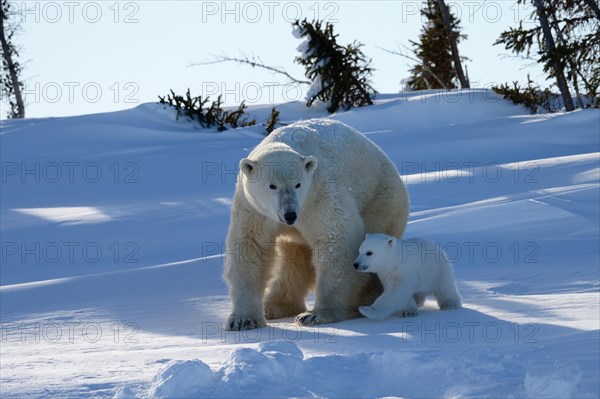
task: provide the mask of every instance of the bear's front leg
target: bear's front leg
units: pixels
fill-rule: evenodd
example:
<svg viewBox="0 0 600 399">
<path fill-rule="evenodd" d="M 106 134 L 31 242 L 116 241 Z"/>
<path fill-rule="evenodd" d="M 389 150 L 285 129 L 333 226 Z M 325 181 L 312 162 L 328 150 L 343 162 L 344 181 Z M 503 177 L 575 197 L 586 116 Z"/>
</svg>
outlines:
<svg viewBox="0 0 600 399">
<path fill-rule="evenodd" d="M 253 329 L 266 326 L 263 303 L 263 299 L 267 282 L 272 264 L 272 240 L 266 235 L 252 237 L 245 232 L 252 232 L 247 227 L 243 228 L 244 223 L 258 223 L 254 220 L 232 220 L 226 243 L 225 278 L 228 283 L 233 309 L 225 324 L 225 329 L 235 331 L 240 330 Z M 263 232 L 267 229 L 256 229 Z"/>
<path fill-rule="evenodd" d="M 229 286 L 233 309 L 225 324 L 225 329 L 235 331 L 240 330 L 253 329 L 266 326 L 263 307 L 263 298 L 266 285 L 266 278 L 264 278 L 264 271 L 260 261 L 249 259 L 244 255 L 245 249 L 237 251 L 228 251 L 226 257 L 225 276 Z M 254 248 L 258 248 L 256 244 L 246 240 L 238 245 Z"/>
</svg>

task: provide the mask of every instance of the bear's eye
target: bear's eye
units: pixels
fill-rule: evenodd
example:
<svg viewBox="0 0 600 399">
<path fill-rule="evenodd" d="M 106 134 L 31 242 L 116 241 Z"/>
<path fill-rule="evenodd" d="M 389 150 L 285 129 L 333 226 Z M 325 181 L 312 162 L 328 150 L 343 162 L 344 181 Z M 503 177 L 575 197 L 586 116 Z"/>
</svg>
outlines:
<svg viewBox="0 0 600 399">
<path fill-rule="evenodd" d="M 276 190 L 277 188 L 274 184 L 270 184 L 269 187 L 271 190 Z"/>
<path fill-rule="evenodd" d="M 367 251 L 366 254 L 368 256 L 370 256 L 374 253 L 371 251 Z"/>
<path fill-rule="evenodd" d="M 301 187 L 301 184 L 299 183 L 297 183 L 295 187 L 297 189 Z"/>
</svg>

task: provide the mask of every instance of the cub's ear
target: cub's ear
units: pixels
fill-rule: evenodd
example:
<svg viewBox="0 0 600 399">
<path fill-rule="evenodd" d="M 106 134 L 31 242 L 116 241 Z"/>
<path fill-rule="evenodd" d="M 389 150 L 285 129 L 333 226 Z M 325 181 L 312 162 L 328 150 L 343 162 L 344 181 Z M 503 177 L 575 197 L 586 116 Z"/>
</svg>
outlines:
<svg viewBox="0 0 600 399">
<path fill-rule="evenodd" d="M 395 246 L 396 239 L 394 237 L 390 237 L 387 242 L 388 246 L 392 248 Z"/>
<path fill-rule="evenodd" d="M 257 171 L 257 163 L 247 158 L 243 158 L 239 163 L 240 170 L 248 177 L 249 177 L 254 173 Z"/>
<path fill-rule="evenodd" d="M 317 158 L 313 156 L 307 156 L 303 159 L 305 171 L 312 172 L 317 169 L 318 162 Z"/>
</svg>

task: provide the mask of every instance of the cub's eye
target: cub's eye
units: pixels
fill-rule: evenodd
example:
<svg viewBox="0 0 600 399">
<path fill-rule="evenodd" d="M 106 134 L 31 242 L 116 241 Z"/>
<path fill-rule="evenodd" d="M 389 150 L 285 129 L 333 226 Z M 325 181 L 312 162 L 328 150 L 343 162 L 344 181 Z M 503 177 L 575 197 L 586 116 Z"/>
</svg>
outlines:
<svg viewBox="0 0 600 399">
<path fill-rule="evenodd" d="M 277 188 L 274 184 L 270 184 L 269 187 L 271 190 L 276 190 Z"/>
<path fill-rule="evenodd" d="M 299 183 L 297 183 L 295 187 L 297 189 L 301 187 L 301 184 Z"/>
<path fill-rule="evenodd" d="M 368 256 L 370 256 L 374 253 L 371 251 L 367 251 L 366 254 Z"/>
</svg>

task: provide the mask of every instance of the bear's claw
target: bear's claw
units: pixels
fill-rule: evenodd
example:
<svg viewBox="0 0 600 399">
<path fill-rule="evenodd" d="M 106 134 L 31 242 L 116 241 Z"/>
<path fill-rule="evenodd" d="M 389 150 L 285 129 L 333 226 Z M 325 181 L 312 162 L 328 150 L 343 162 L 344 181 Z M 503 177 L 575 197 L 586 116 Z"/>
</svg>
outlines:
<svg viewBox="0 0 600 399">
<path fill-rule="evenodd" d="M 460 302 L 449 302 L 441 305 L 440 308 L 442 310 L 452 310 L 461 308 L 461 306 Z"/>
<path fill-rule="evenodd" d="M 403 317 L 414 317 L 418 316 L 418 310 L 414 309 L 408 309 L 410 310 L 405 310 L 400 312 L 400 315 Z"/>
<path fill-rule="evenodd" d="M 296 316 L 295 322 L 298 324 L 306 326 L 312 326 L 314 325 L 321 324 L 320 319 L 318 315 L 311 312 L 305 312 Z"/>
<path fill-rule="evenodd" d="M 247 330 L 254 329 L 266 326 L 266 321 L 255 318 L 241 318 L 230 316 L 226 323 L 225 328 L 226 330 L 233 331 Z"/>
</svg>

